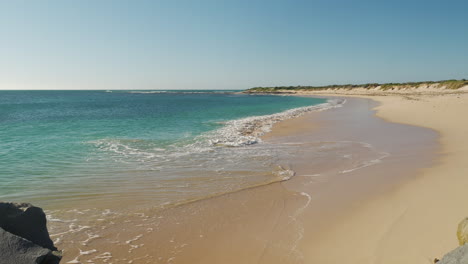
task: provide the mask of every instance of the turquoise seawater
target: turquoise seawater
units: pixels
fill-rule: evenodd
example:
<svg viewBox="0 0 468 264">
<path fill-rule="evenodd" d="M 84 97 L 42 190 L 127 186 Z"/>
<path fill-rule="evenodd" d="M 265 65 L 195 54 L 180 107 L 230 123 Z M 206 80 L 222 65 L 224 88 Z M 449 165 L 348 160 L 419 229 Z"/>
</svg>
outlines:
<svg viewBox="0 0 468 264">
<path fill-rule="evenodd" d="M 271 123 L 270 115 L 298 108 L 326 103 L 326 99 L 241 94 L 229 91 L 12 91 L 0 91 L 0 200 L 27 201 L 47 205 L 123 197 L 163 204 L 197 198 L 203 193 L 230 191 L 268 180 L 274 167 L 271 150 L 258 147 L 258 136 L 266 131 Z M 241 164 L 251 160 L 260 161 L 242 168 Z"/>
</svg>

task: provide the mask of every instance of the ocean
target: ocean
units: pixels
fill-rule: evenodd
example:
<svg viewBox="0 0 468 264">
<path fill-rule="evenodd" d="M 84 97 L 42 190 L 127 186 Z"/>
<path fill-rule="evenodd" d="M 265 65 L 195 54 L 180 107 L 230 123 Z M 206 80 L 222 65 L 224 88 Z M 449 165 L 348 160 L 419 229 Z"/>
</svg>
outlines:
<svg viewBox="0 0 468 264">
<path fill-rule="evenodd" d="M 321 228 L 321 216 L 335 217 L 337 199 L 347 200 L 349 195 L 360 195 L 360 190 L 379 188 L 407 176 L 401 164 L 423 168 L 427 161 L 424 154 L 437 136 L 424 129 L 386 122 L 374 116 L 373 109 L 377 104 L 368 99 L 320 98 L 289 96 L 244 94 L 237 91 L 0 91 L 0 200 L 32 203 L 45 209 L 50 237 L 63 253 L 63 263 L 224 263 L 237 263 L 237 258 L 258 262 L 258 254 L 262 254 L 264 263 L 303 263 L 303 253 L 300 249 L 302 237 L 313 237 L 313 231 Z M 274 124 L 284 120 L 268 135 Z M 324 110 L 321 114 L 302 115 Z M 389 136 L 405 134 L 405 138 Z M 253 253 L 238 256 L 243 251 Z"/>
<path fill-rule="evenodd" d="M 0 91 L 0 200 L 28 202 L 50 209 L 79 207 L 84 204 L 103 205 L 113 204 L 116 199 L 129 201 L 128 206 L 154 207 L 163 208 L 216 195 L 286 179 L 293 174 L 279 161 L 279 156 L 286 157 L 287 151 L 261 143 L 260 136 L 267 132 L 275 122 L 310 111 L 324 109 L 334 106 L 325 99 L 302 97 L 242 94 L 237 91 Z"/>
</svg>

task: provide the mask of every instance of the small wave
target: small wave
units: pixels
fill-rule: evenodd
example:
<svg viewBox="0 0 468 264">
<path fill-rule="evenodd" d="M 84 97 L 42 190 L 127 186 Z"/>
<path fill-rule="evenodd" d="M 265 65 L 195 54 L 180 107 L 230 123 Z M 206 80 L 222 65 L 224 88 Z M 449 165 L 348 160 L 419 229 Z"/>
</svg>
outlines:
<svg viewBox="0 0 468 264">
<path fill-rule="evenodd" d="M 112 254 L 109 252 L 105 252 L 93 258 L 94 261 L 94 259 L 101 260 L 104 262 L 108 262 L 111 258 L 112 260 Z"/>
<path fill-rule="evenodd" d="M 255 116 L 224 122 L 225 126 L 211 133 L 208 133 L 209 138 L 209 143 L 214 146 L 223 146 L 234 147 L 253 144 L 261 142 L 260 137 L 264 135 L 265 133 L 270 132 L 273 125 L 278 122 L 300 116 L 306 113 L 314 111 L 321 111 L 333 108 L 341 107 L 346 101 L 345 99 L 329 99 L 326 103 L 310 106 L 291 109 L 286 111 L 269 115 Z"/>
<path fill-rule="evenodd" d="M 83 251 L 80 249 L 79 248 L 80 254 L 81 255 L 88 255 L 94 253 L 98 252 L 97 251 L 96 249 L 92 249 L 87 251 Z"/>
<path fill-rule="evenodd" d="M 48 215 L 47 216 L 46 215 L 47 221 L 52 222 L 68 223 L 76 222 L 77 219 L 69 220 L 65 220 L 57 218 L 52 217 L 54 216 Z"/>
<path fill-rule="evenodd" d="M 154 94 L 165 93 L 169 93 L 166 91 L 130 91 L 126 93 L 139 94 Z"/>
<path fill-rule="evenodd" d="M 141 234 L 139 235 L 138 235 L 135 237 L 129 240 L 125 241 L 126 244 L 129 244 L 135 241 L 136 241 L 142 237 L 144 236 Z"/>
<path fill-rule="evenodd" d="M 275 170 L 273 171 L 273 175 L 274 175 L 278 176 L 280 181 L 286 181 L 292 178 L 295 174 L 295 173 L 293 170 L 287 169 L 281 166 L 277 166 Z"/>
<path fill-rule="evenodd" d="M 79 254 L 72 260 L 65 263 L 74 264 L 81 264 L 80 257 L 83 256 L 89 255 L 98 252 L 96 249 L 92 249 L 90 250 L 84 251 L 80 249 L 79 250 Z"/>
<path fill-rule="evenodd" d="M 176 143 L 165 148 L 159 148 L 155 146 L 148 148 L 151 142 L 137 139 L 113 139 L 109 138 L 84 142 L 92 144 L 99 149 L 105 151 L 114 153 L 124 158 L 134 157 L 143 160 L 163 161 L 168 159 L 177 158 L 195 153 L 199 153 L 213 150 L 213 147 L 236 147 L 250 145 L 261 142 L 261 136 L 270 131 L 273 125 L 278 122 L 288 119 L 300 116 L 306 113 L 314 111 L 321 111 L 333 108 L 340 107 L 345 103 L 345 99 L 330 99 L 325 103 L 317 105 L 296 108 L 275 114 L 259 116 L 255 116 L 218 123 L 224 125 L 220 128 L 195 137 L 192 143 L 187 142 L 185 146 Z M 166 92 L 164 91 L 149 91 L 144 93 L 155 92 Z"/>
<path fill-rule="evenodd" d="M 84 245 L 82 246 L 87 246 L 90 241 L 95 239 L 100 238 L 100 236 L 95 234 L 90 233 L 86 233 L 88 237 L 88 238 L 83 241 L 80 242 L 80 244 Z"/>
<path fill-rule="evenodd" d="M 99 149 L 106 151 L 112 152 L 123 156 L 124 157 L 137 156 L 142 157 L 146 159 L 152 159 L 156 157 L 158 152 L 166 151 L 165 149 L 156 147 L 150 148 L 146 150 L 138 147 L 148 143 L 142 140 L 120 139 L 101 139 L 99 140 L 90 141 L 86 142 L 92 144 Z"/>
<path fill-rule="evenodd" d="M 234 94 L 239 92 L 237 91 L 174 91 L 160 90 L 158 91 L 128 91 L 125 93 L 138 94 L 162 94 L 160 93 L 169 94 Z"/>
</svg>

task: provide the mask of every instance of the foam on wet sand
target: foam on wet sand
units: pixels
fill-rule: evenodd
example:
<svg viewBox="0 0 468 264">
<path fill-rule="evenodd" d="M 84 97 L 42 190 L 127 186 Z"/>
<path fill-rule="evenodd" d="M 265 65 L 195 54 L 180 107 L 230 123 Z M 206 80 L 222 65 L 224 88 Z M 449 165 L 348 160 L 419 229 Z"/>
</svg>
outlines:
<svg viewBox="0 0 468 264">
<path fill-rule="evenodd" d="M 308 263 L 320 260 L 325 263 L 341 263 L 346 256 L 335 253 L 331 257 L 319 252 L 326 245 L 330 246 L 326 252 L 336 249 L 330 235 L 340 222 L 336 220 L 351 220 L 351 215 L 369 201 L 373 201 L 411 179 L 420 167 L 430 166 L 434 156 L 436 133 L 425 129 L 388 123 L 374 117 L 371 109 L 376 105 L 367 99 L 351 99 L 341 108 L 335 108 L 320 113 L 310 112 L 295 118 L 273 124 L 272 131 L 264 140 L 264 144 L 287 149 L 294 145 L 294 152 L 285 155 L 287 163 L 278 168 L 278 176 L 285 180 L 161 210 L 140 209 L 136 212 L 117 212 L 101 209 L 70 211 L 67 219 L 53 215 L 53 219 L 64 219 L 54 223 L 63 223 L 67 235 L 73 234 L 77 239 L 76 245 L 68 245 L 69 249 L 64 258 L 73 261 L 77 258 L 84 263 L 105 257 L 115 263 Z M 73 223 L 72 229 L 69 222 L 77 218 L 81 212 L 92 216 L 91 225 L 98 228 L 85 229 L 89 224 Z M 388 137 L 394 133 L 407 133 L 405 138 Z M 346 257 L 346 262 L 351 264 L 354 259 Z M 360 244 L 355 241 L 351 247 L 356 247 Z M 359 250 L 350 256 L 359 256 Z M 362 221 L 362 227 L 370 223 Z M 341 235 L 351 231 L 344 229 Z M 332 261 L 341 257 L 341 262 Z M 90 252 L 87 256 L 82 252 Z"/>
</svg>

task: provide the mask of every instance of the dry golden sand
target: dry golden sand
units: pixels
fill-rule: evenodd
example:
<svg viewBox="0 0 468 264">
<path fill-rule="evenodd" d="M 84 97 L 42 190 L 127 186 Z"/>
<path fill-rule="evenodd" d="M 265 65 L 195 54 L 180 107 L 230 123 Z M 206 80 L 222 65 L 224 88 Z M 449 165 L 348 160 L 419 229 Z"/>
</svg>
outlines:
<svg viewBox="0 0 468 264">
<path fill-rule="evenodd" d="M 367 97 L 382 103 L 377 109 L 377 116 L 389 121 L 431 128 L 439 132 L 442 154 L 435 166 L 422 170 L 417 177 L 413 178 L 395 189 L 370 200 L 350 213 L 335 224 L 327 226 L 325 231 L 320 233 L 313 241 L 303 247 L 306 263 L 432 263 L 435 257 L 440 257 L 457 246 L 456 231 L 458 222 L 468 215 L 468 207 L 466 203 L 466 191 L 468 187 L 468 116 L 468 95 L 464 88 L 457 92 L 446 93 L 429 91 L 414 93 L 378 93 L 361 91 L 357 93 L 342 92 L 348 96 Z"/>
</svg>

